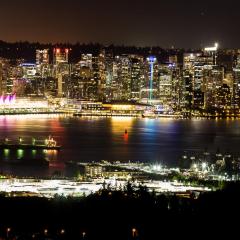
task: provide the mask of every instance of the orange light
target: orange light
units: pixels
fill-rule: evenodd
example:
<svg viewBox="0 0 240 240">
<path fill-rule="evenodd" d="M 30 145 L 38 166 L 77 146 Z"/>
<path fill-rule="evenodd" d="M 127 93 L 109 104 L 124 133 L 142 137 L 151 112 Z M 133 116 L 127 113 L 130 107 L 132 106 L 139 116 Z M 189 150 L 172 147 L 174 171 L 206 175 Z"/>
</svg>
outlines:
<svg viewBox="0 0 240 240">
<path fill-rule="evenodd" d="M 123 135 L 124 141 L 128 141 L 128 136 L 129 138 L 128 133 L 124 133 L 124 137 Z"/>
<path fill-rule="evenodd" d="M 60 49 L 58 47 L 56 50 L 56 53 L 60 53 Z"/>
</svg>

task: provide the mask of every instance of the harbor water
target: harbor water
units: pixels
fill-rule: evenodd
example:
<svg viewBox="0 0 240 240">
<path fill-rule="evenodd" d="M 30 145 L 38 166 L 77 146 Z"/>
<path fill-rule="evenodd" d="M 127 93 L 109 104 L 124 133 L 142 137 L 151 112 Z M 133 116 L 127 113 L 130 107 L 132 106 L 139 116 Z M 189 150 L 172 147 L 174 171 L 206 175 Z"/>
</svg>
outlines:
<svg viewBox="0 0 240 240">
<path fill-rule="evenodd" d="M 224 151 L 239 152 L 240 134 L 240 120 L 227 120 L 221 119 L 217 120 L 199 119 L 178 119 L 162 118 L 158 119 L 118 117 L 107 118 L 103 117 L 74 117 L 71 115 L 56 114 L 46 115 L 20 115 L 0 116 L 0 141 L 3 141 L 6 137 L 13 140 L 17 140 L 20 136 L 26 142 L 31 142 L 32 137 L 40 142 L 50 135 L 63 147 L 60 151 L 38 149 L 40 150 L 22 149 L 14 150 L 0 149 L 0 173 L 11 172 L 21 175 L 36 174 L 38 175 L 51 174 L 55 171 L 64 173 L 64 161 L 88 162 L 105 160 L 110 161 L 128 161 L 157 162 L 171 166 L 177 166 L 180 158 L 184 151 L 203 151 L 207 148 L 211 152 L 217 151 L 217 149 Z M 41 158 L 45 158 L 50 161 L 50 165 L 49 169 L 42 169 L 32 166 L 26 170 L 20 170 L 8 163 L 13 160 L 21 158 L 27 158 L 32 159 Z"/>
</svg>

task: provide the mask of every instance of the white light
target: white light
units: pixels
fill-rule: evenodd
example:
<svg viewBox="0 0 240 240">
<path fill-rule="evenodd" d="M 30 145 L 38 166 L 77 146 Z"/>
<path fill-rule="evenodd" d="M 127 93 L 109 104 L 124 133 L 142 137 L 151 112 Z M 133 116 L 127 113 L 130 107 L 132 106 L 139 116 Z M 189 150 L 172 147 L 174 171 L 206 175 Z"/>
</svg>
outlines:
<svg viewBox="0 0 240 240">
<path fill-rule="evenodd" d="M 207 166 L 207 163 L 203 162 L 202 165 L 202 169 L 205 170 Z"/>
<path fill-rule="evenodd" d="M 209 52 L 213 51 L 217 51 L 219 45 L 217 44 L 219 43 L 215 43 L 213 47 L 207 47 L 203 49 L 206 51 L 211 51 Z"/>
<path fill-rule="evenodd" d="M 162 166 L 159 164 L 155 165 L 153 165 L 153 170 L 159 172 L 162 170 Z"/>
</svg>

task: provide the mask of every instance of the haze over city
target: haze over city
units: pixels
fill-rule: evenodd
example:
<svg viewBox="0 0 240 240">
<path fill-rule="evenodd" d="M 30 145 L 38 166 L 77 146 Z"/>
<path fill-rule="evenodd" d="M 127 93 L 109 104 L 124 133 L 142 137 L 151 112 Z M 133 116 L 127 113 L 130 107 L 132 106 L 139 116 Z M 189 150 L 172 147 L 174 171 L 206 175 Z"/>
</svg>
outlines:
<svg viewBox="0 0 240 240">
<path fill-rule="evenodd" d="M 170 1 L 164 0 L 154 0 L 150 2 L 142 0 L 138 1 L 134 0 L 130 1 L 126 0 L 117 1 L 105 0 L 101 1 L 95 0 L 89 1 L 77 0 L 43 0 L 39 1 L 25 0 L 10 0 L 1 2 L 0 17 L 1 15 L 0 28 L 1 30 L 0 39 L 13 42 L 18 41 L 53 42 L 70 42 L 74 43 L 78 41 L 82 43 L 97 42 L 105 44 L 120 44 L 142 46 L 159 46 L 165 48 L 177 47 L 178 48 L 200 48 L 218 40 L 223 48 L 235 48 L 239 47 L 240 35 L 236 28 L 238 22 L 240 22 L 240 15 L 239 10 L 240 4 L 238 0 L 220 1 L 216 0 L 206 1 L 208 0 L 196 1 L 186 0 L 182 1 L 174 0 Z"/>
</svg>

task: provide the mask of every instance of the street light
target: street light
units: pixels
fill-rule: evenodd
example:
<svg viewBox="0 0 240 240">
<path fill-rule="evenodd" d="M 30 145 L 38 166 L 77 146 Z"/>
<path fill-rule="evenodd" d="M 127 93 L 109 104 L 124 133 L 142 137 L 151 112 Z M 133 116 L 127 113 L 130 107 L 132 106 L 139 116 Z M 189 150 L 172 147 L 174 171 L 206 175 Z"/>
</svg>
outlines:
<svg viewBox="0 0 240 240">
<path fill-rule="evenodd" d="M 9 234 L 11 230 L 11 228 L 7 228 L 6 231 L 7 239 L 9 236 Z"/>
<path fill-rule="evenodd" d="M 137 236 L 137 232 L 136 228 L 132 228 L 132 236 L 133 238 Z"/>
<path fill-rule="evenodd" d="M 86 233 L 86 232 L 82 232 L 82 237 L 84 240 Z"/>
</svg>

